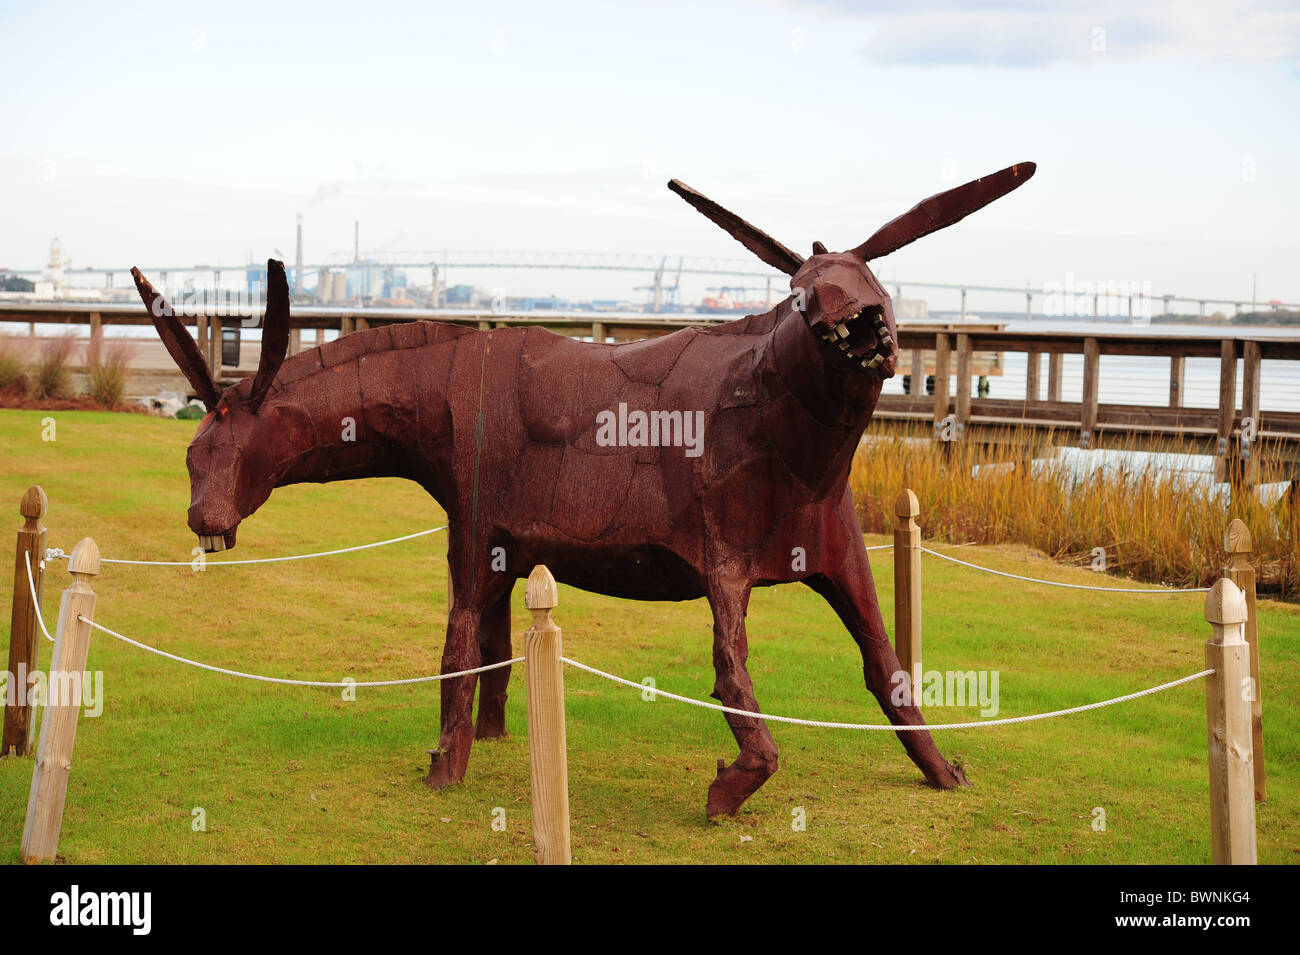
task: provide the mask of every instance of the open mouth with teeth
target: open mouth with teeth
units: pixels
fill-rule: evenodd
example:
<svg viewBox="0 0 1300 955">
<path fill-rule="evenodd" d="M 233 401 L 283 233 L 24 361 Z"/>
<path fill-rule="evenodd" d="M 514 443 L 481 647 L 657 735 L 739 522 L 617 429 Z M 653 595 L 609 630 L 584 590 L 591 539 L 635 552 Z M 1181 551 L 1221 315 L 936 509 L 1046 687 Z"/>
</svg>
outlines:
<svg viewBox="0 0 1300 955">
<path fill-rule="evenodd" d="M 850 363 L 870 372 L 881 372 L 894 353 L 894 342 L 879 306 L 867 306 L 851 317 L 833 326 L 819 328 L 818 333 L 822 342 L 835 349 L 841 357 Z"/>
<path fill-rule="evenodd" d="M 236 529 L 233 528 L 221 534 L 210 535 L 202 534 L 198 535 L 199 544 L 206 554 L 232 549 L 235 545 Z"/>
</svg>

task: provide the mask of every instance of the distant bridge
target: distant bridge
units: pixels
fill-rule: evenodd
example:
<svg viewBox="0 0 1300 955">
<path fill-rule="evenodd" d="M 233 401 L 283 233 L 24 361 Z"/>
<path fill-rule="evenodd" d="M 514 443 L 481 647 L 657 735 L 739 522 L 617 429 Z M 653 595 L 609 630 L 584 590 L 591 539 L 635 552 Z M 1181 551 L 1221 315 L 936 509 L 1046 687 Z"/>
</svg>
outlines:
<svg viewBox="0 0 1300 955">
<path fill-rule="evenodd" d="M 301 277 L 323 271 L 371 266 L 428 272 L 433 286 L 452 269 L 591 271 L 651 273 L 656 292 L 667 288 L 664 282 L 667 273 L 762 280 L 771 303 L 774 288 L 783 299 L 789 276 L 757 266 L 750 260 L 626 253 L 509 251 L 412 252 L 367 253 L 367 258 L 288 266 L 291 283 L 297 290 Z M 1150 314 L 1149 308 L 1160 305 L 1164 312 L 1172 312 L 1174 304 L 1194 306 L 1187 314 L 1206 315 L 1206 306 L 1232 308 L 1236 314 L 1248 309 L 1273 308 L 1300 311 L 1300 303 L 1168 293 L 1146 294 L 1139 289 L 1123 294 L 1102 288 L 1081 293 L 1082 299 L 1092 298 L 1092 317 Z M 885 283 L 901 300 L 904 288 L 958 292 L 961 300 L 960 315 L 965 316 L 967 294 L 971 292 L 1025 297 L 1026 317 L 1032 319 L 1035 299 L 1043 300 L 1062 293 L 1062 289 L 893 279 Z M 241 287 L 247 270 L 262 267 L 256 263 L 245 265 L 142 266 L 160 287 L 167 286 L 168 276 L 203 276 L 215 288 L 222 288 L 224 275 L 238 276 Z M 113 289 L 116 277 L 126 277 L 130 269 L 81 267 L 64 269 L 63 276 L 101 277 L 105 288 Z M 35 280 L 43 275 L 42 269 L 8 269 L 2 271 Z M 651 312 L 661 311 L 652 304 Z"/>
</svg>

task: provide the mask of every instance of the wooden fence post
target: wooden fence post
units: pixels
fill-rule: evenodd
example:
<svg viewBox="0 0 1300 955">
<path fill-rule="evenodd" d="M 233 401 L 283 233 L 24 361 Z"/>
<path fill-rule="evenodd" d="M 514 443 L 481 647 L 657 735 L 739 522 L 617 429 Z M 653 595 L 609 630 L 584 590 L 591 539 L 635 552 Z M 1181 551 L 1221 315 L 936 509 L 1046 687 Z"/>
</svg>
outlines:
<svg viewBox="0 0 1300 955">
<path fill-rule="evenodd" d="M 913 396 L 919 396 L 923 397 L 926 393 L 925 380 L 925 351 L 914 347 L 911 351 L 909 394 Z"/>
<path fill-rule="evenodd" d="M 913 491 L 905 488 L 894 506 L 897 522 L 894 534 L 894 549 L 895 645 L 901 668 L 908 674 L 914 704 L 919 706 L 919 691 L 922 665 L 921 534 L 915 519 L 919 513 L 919 503 Z"/>
<path fill-rule="evenodd" d="M 1216 671 L 1208 676 L 1206 686 L 1212 844 L 1213 864 L 1256 864 L 1254 777 L 1252 766 L 1251 721 L 1247 682 L 1250 671 L 1249 649 L 1242 634 L 1247 616 L 1246 597 L 1234 583 L 1221 577 L 1206 596 L 1205 617 L 1212 626 L 1212 636 L 1205 646 L 1206 667 Z"/>
<path fill-rule="evenodd" d="M 1260 472 L 1259 461 L 1260 456 L 1257 452 L 1258 434 L 1262 430 L 1259 419 L 1260 411 L 1260 383 L 1261 349 L 1258 341 L 1246 341 L 1243 346 L 1242 367 L 1243 367 L 1241 421 L 1239 434 L 1234 447 L 1234 477 L 1239 477 L 1242 491 L 1253 492 L 1259 483 Z"/>
<path fill-rule="evenodd" d="M 933 418 L 935 436 L 938 437 L 943 420 L 948 415 L 951 342 L 948 334 L 941 332 L 936 334 L 935 369 L 935 380 Z"/>
<path fill-rule="evenodd" d="M 973 358 L 971 336 L 966 333 L 958 333 L 957 338 L 957 388 L 955 396 L 955 420 L 962 425 L 968 424 L 970 417 L 972 378 L 972 362 Z"/>
<path fill-rule="evenodd" d="M 567 865 L 571 863 L 571 841 L 567 773 L 567 752 L 565 724 L 561 630 L 551 618 L 550 611 L 559 603 L 556 582 L 545 565 L 537 565 L 528 578 L 525 593 L 526 607 L 533 612 L 533 622 L 526 635 L 526 678 L 534 858 L 541 865 Z"/>
<path fill-rule="evenodd" d="M 99 551 L 93 539 L 85 537 L 75 548 L 69 560 L 73 583 L 63 593 L 53 653 L 48 674 L 45 706 L 21 844 L 21 857 L 24 863 L 52 862 L 56 859 L 76 731 L 84 693 L 90 626 L 79 618 L 93 619 L 95 601 L 91 580 L 100 570 Z"/>
<path fill-rule="evenodd" d="M 220 379 L 223 362 L 223 321 L 220 315 L 209 316 L 208 326 L 209 330 L 209 367 L 214 378 Z"/>
<path fill-rule="evenodd" d="M 1057 403 L 1061 402 L 1063 371 L 1063 353 L 1054 351 L 1049 353 L 1048 370 L 1048 402 Z"/>
<path fill-rule="evenodd" d="M 33 704 L 34 677 L 39 665 L 39 644 L 38 607 L 31 596 L 31 583 L 34 581 L 38 600 L 43 592 L 43 562 L 48 533 L 41 520 L 48 512 L 48 500 L 42 487 L 33 485 L 27 489 L 20 502 L 19 510 L 25 521 L 17 536 L 8 666 L 9 678 L 15 682 L 9 691 L 13 694 L 14 706 L 5 705 L 0 755 L 29 755 L 35 742 L 36 710 Z M 32 579 L 29 583 L 27 560 L 31 561 Z"/>
<path fill-rule="evenodd" d="M 1237 362 L 1236 357 L 1236 342 L 1232 339 L 1224 339 L 1221 344 L 1218 422 L 1215 470 L 1215 481 L 1226 482 L 1231 479 L 1230 456 L 1232 432 L 1236 421 L 1235 396 Z"/>
<path fill-rule="evenodd" d="M 1251 560 L 1253 545 L 1251 534 L 1241 519 L 1235 519 L 1229 524 L 1225 537 L 1225 550 L 1229 555 L 1224 576 L 1241 588 L 1245 595 L 1247 616 L 1244 627 L 1244 637 L 1249 647 L 1250 671 L 1253 692 L 1251 700 L 1252 750 L 1254 768 L 1254 791 L 1256 801 L 1265 801 L 1266 793 L 1262 717 L 1262 692 L 1260 677 L 1256 591 L 1256 573 Z"/>
<path fill-rule="evenodd" d="M 1083 365 L 1083 384 L 1080 437 L 1080 447 L 1086 449 L 1096 447 L 1095 434 L 1098 418 L 1099 386 L 1099 364 L 1100 354 L 1099 339 L 1089 336 L 1085 341 Z"/>
<path fill-rule="evenodd" d="M 1031 404 L 1040 402 L 1041 387 L 1040 383 L 1041 379 L 1042 352 L 1030 349 L 1027 355 L 1026 390 L 1026 401 Z"/>
<path fill-rule="evenodd" d="M 1170 355 L 1170 378 L 1168 406 L 1172 408 L 1182 407 L 1185 393 L 1185 355 Z"/>
</svg>

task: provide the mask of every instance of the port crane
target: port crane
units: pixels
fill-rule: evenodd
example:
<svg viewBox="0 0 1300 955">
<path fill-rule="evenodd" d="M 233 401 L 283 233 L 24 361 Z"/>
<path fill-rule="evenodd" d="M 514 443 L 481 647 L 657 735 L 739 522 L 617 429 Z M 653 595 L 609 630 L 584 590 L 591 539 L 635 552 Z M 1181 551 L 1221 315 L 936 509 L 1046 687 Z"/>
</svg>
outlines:
<svg viewBox="0 0 1300 955">
<path fill-rule="evenodd" d="M 649 291 L 653 293 L 648 309 L 653 313 L 659 313 L 664 302 L 664 294 L 667 293 L 667 304 L 673 306 L 675 311 L 679 303 L 678 297 L 682 272 L 684 263 L 684 256 L 679 258 L 675 280 L 672 286 L 664 286 L 664 275 L 667 265 L 668 256 L 663 256 L 655 271 L 652 285 L 635 287 L 639 291 Z"/>
</svg>

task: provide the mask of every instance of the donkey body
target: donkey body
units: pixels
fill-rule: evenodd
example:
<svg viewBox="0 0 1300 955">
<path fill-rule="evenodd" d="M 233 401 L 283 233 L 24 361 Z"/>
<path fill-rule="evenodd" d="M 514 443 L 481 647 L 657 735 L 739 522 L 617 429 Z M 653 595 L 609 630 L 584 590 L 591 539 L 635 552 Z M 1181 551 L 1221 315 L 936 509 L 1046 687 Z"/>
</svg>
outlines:
<svg viewBox="0 0 1300 955">
<path fill-rule="evenodd" d="M 582 343 L 537 327 L 484 331 L 426 322 L 371 328 L 286 359 L 288 291 L 282 265 L 271 263 L 263 357 L 258 375 L 218 395 L 191 339 L 142 275 L 136 281 L 169 350 L 179 363 L 211 408 L 188 451 L 193 494 L 188 523 L 209 550 L 233 546 L 236 527 L 280 485 L 393 475 L 418 481 L 448 512 L 452 605 L 442 662 L 443 673 L 510 659 L 510 599 L 514 582 L 544 562 L 558 580 L 592 592 L 643 600 L 708 599 L 714 618 L 715 697 L 728 706 L 758 713 L 747 661 L 746 610 L 752 587 L 801 581 L 826 598 L 861 649 L 866 684 L 894 725 L 924 723 L 918 708 L 891 700 L 898 661 L 886 633 L 848 483 L 853 456 L 898 354 L 890 300 L 865 264 L 864 248 L 832 255 L 819 246 L 808 261 L 676 182 L 674 189 L 770 263 L 791 273 L 793 295 L 765 314 L 629 344 Z M 473 738 L 503 736 L 509 667 L 482 674 L 476 724 L 473 675 L 442 682 L 441 734 L 427 781 L 437 788 L 463 779 Z M 727 714 L 741 753 L 710 785 L 707 815 L 732 814 L 777 769 L 777 749 L 762 718 Z M 1025 165 L 976 182 L 953 208 L 933 205 L 961 189 L 921 203 L 925 221 L 885 226 L 888 242 L 940 228 L 1028 179 L 1034 167 Z M 966 782 L 922 730 L 897 736 L 930 783 L 947 789 Z"/>
</svg>

